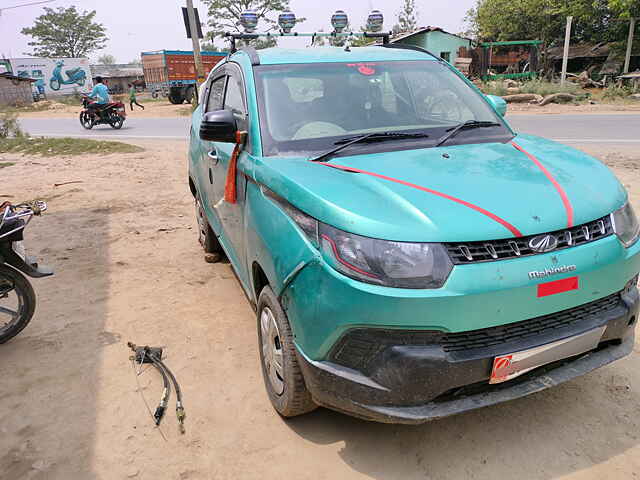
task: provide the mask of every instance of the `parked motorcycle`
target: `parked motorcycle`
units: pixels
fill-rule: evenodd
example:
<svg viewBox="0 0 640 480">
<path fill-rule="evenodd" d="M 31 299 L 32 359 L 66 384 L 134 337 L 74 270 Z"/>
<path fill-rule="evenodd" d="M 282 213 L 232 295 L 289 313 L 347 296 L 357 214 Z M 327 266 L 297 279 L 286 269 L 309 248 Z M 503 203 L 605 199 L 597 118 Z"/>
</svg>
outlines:
<svg viewBox="0 0 640 480">
<path fill-rule="evenodd" d="M 61 85 L 76 84 L 80 86 L 84 86 L 86 79 L 86 73 L 81 67 L 77 67 L 64 71 L 68 78 L 65 80 L 62 74 L 62 66 L 64 66 L 64 61 L 58 61 L 52 73 L 52 76 L 49 83 L 51 89 L 57 91 L 60 89 Z"/>
<path fill-rule="evenodd" d="M 88 129 L 92 129 L 94 125 L 107 124 L 115 129 L 121 129 L 126 118 L 125 105 L 121 102 L 114 102 L 102 105 L 96 104 L 94 100 L 86 94 L 82 94 L 82 99 L 83 109 L 78 117 L 83 128 Z"/>
<path fill-rule="evenodd" d="M 32 286 L 23 273 L 34 278 L 44 277 L 53 275 L 52 269 L 38 264 L 35 258 L 26 255 L 23 240 L 23 233 L 25 228 L 34 216 L 38 216 L 48 208 L 45 202 L 36 201 L 17 205 L 4 204 L 0 205 L 0 344 L 5 342 L 12 338 L 24 329 L 30 321 L 34 313 L 36 305 L 36 297 Z"/>
</svg>

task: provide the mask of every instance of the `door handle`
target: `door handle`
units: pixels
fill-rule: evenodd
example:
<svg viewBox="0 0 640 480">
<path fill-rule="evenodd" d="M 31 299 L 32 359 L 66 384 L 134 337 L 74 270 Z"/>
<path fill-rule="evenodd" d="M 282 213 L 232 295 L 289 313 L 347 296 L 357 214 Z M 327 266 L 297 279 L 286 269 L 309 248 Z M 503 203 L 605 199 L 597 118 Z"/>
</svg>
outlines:
<svg viewBox="0 0 640 480">
<path fill-rule="evenodd" d="M 216 151 L 214 150 L 210 151 L 207 154 L 209 158 L 215 166 L 219 161 L 219 159 Z"/>
</svg>

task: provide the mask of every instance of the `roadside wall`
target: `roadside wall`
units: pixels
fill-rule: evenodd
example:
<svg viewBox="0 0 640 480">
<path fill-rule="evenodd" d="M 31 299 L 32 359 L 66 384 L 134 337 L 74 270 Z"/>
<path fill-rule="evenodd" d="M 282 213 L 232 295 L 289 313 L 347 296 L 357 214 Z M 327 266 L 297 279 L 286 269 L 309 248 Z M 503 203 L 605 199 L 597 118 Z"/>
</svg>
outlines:
<svg viewBox="0 0 640 480">
<path fill-rule="evenodd" d="M 14 75 L 37 79 L 32 88 L 39 93 L 49 96 L 54 96 L 74 93 L 74 91 L 86 91 L 91 89 L 93 85 L 88 58 L 10 58 Z M 66 73 L 77 68 L 76 72 Z"/>
<path fill-rule="evenodd" d="M 6 78 L 7 77 L 0 77 L 0 105 L 19 105 L 30 104 L 33 102 L 33 98 L 31 90 L 31 82 L 22 80 Z"/>
</svg>

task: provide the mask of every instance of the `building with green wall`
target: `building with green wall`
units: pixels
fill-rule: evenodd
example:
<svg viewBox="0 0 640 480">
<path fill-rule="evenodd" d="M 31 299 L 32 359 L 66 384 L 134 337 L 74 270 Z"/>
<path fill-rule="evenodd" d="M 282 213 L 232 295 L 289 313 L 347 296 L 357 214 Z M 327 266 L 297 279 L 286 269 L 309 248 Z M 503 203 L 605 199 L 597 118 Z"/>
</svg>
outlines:
<svg viewBox="0 0 640 480">
<path fill-rule="evenodd" d="M 459 55 L 460 49 L 463 48 L 470 50 L 472 46 L 472 40 L 445 31 L 438 27 L 424 27 L 413 32 L 404 34 L 391 38 L 391 42 L 417 46 L 423 48 L 453 64 L 455 63 Z"/>
</svg>

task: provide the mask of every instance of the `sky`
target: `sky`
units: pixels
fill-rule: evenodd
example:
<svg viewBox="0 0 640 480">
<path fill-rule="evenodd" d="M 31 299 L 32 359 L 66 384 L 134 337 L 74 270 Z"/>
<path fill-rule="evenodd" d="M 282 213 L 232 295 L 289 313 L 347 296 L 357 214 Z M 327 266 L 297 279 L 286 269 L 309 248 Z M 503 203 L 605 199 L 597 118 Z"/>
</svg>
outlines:
<svg viewBox="0 0 640 480">
<path fill-rule="evenodd" d="M 184 0 L 54 0 L 47 4 L 28 6 L 2 11 L 0 15 L 0 57 L 13 58 L 26 57 L 25 52 L 29 52 L 28 38 L 20 33 L 21 29 L 32 25 L 36 17 L 43 13 L 43 7 L 68 7 L 74 5 L 80 10 L 96 10 L 96 20 L 106 26 L 109 40 L 106 48 L 91 55 L 90 59 L 95 62 L 102 53 L 114 55 L 118 63 L 127 63 L 139 57 L 140 52 L 167 49 L 191 50 L 191 41 L 186 38 L 180 7 L 185 5 Z M 291 0 L 291 9 L 299 17 L 306 17 L 307 21 L 297 26 L 296 31 L 302 32 L 323 30 L 331 32 L 330 21 L 331 14 L 338 9 L 346 10 L 353 25 L 365 24 L 367 13 L 373 8 L 381 10 L 385 18 L 385 29 L 391 29 L 403 0 Z M 454 0 L 442 1 L 416 0 L 419 16 L 419 26 L 438 26 L 454 33 L 463 31 L 463 19 L 467 10 L 475 4 L 475 0 Z M 283 47 L 305 47 L 304 39 L 281 39 L 279 45 Z M 0 0 L 0 9 L 16 5 L 33 2 L 38 0 Z M 200 0 L 194 0 L 194 6 L 199 9 L 201 21 L 206 22 L 206 9 Z"/>
</svg>

